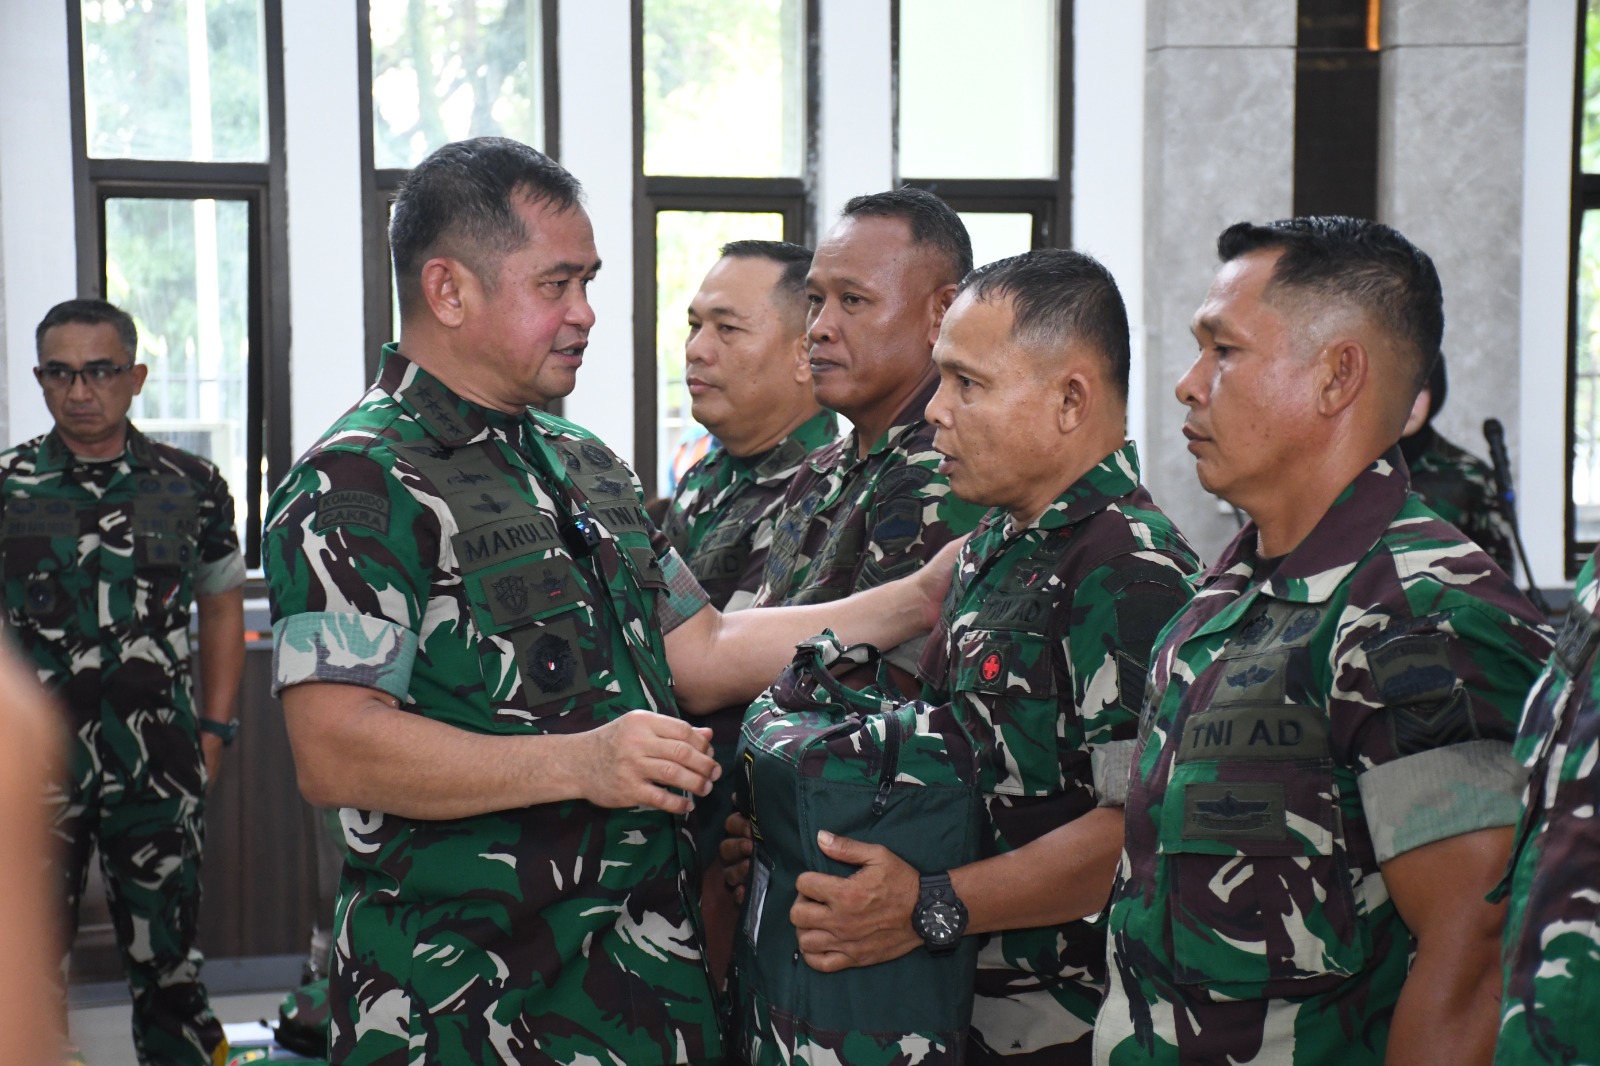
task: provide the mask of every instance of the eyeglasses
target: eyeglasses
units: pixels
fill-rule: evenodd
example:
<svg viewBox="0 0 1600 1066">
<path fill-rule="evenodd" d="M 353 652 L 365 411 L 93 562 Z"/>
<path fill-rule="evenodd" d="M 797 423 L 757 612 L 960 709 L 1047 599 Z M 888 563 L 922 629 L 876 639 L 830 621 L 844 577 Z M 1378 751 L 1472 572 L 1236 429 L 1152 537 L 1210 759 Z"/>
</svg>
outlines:
<svg viewBox="0 0 1600 1066">
<path fill-rule="evenodd" d="M 94 362 L 80 368 L 73 368 L 57 364 L 35 369 L 36 377 L 46 389 L 57 390 L 70 389 L 80 376 L 93 388 L 104 388 L 123 374 L 133 369 L 134 364 L 118 365 L 107 362 Z"/>
</svg>

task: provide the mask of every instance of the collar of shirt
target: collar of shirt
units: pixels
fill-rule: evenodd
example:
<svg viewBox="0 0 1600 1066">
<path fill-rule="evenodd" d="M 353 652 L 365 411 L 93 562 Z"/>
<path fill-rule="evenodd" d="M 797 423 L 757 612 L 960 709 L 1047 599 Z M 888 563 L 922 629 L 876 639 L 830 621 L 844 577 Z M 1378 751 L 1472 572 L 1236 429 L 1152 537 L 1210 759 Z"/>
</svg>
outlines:
<svg viewBox="0 0 1600 1066">
<path fill-rule="evenodd" d="M 924 389 L 911 398 L 896 416 L 893 423 L 870 447 L 865 457 L 859 457 L 859 430 L 853 429 L 849 435 L 837 443 L 846 450 L 843 457 L 846 468 L 853 467 L 898 446 L 905 437 L 925 424 L 925 409 L 938 389 L 939 381 L 936 376 Z M 818 464 L 814 459 L 812 466 L 820 473 L 826 473 L 827 463 Z"/>
<path fill-rule="evenodd" d="M 377 385 L 392 395 L 404 410 L 424 425 L 439 442 L 453 448 L 483 440 L 491 432 L 514 441 L 523 416 L 483 407 L 462 398 L 441 381 L 408 359 L 391 343 L 383 346 Z"/>
<path fill-rule="evenodd" d="M 1106 508 L 1117 499 L 1136 491 L 1140 480 L 1140 466 L 1135 443 L 1127 440 L 1122 447 L 1109 454 L 1076 481 L 1041 513 L 1026 529 L 1052 530 L 1077 524 Z M 1014 527 L 1008 515 L 1005 520 L 1007 536 L 1026 531 Z"/>
<path fill-rule="evenodd" d="M 747 477 L 759 484 L 790 477 L 809 453 L 837 439 L 837 418 L 831 410 L 824 409 L 799 425 L 777 446 L 757 455 L 740 458 L 728 455 L 725 449 L 718 450 L 733 471 L 736 478 Z M 708 456 L 706 462 L 710 463 L 714 457 Z"/>
<path fill-rule="evenodd" d="M 1409 473 L 1398 447 L 1393 447 L 1347 485 L 1320 521 L 1296 548 L 1283 557 L 1263 588 L 1263 593 L 1288 602 L 1323 603 L 1378 542 L 1404 504 L 1409 492 Z M 1247 523 L 1203 578 L 1203 592 L 1215 586 L 1240 590 L 1249 585 L 1260 559 L 1256 553 L 1257 527 L 1253 521 Z"/>
<path fill-rule="evenodd" d="M 52 428 L 40 444 L 36 457 L 35 473 L 59 473 L 90 461 L 81 459 L 74 454 L 61 438 L 58 429 Z M 127 425 L 124 451 L 119 456 L 103 461 L 110 462 L 126 461 L 130 468 L 154 469 L 156 465 L 152 443 L 129 421 Z"/>
</svg>

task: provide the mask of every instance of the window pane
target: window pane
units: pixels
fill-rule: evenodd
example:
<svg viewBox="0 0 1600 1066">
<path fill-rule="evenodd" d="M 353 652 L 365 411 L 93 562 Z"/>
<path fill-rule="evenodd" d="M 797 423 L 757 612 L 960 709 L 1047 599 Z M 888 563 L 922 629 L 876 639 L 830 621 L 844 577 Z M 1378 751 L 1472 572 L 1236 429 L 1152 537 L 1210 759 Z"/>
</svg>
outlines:
<svg viewBox="0 0 1600 1066">
<path fill-rule="evenodd" d="M 1058 0 L 988 0 L 977 18 L 971 0 L 901 0 L 899 26 L 898 109 L 899 175 L 914 178 L 1052 178 L 1058 175 Z"/>
<path fill-rule="evenodd" d="M 443 144 L 470 137 L 499 134 L 542 149 L 544 143 L 541 26 L 538 0 L 370 0 L 374 161 L 379 169 L 409 169 Z"/>
<path fill-rule="evenodd" d="M 644 169 L 646 174 L 751 177 L 798 177 L 802 172 L 804 152 L 804 0 L 645 0 L 643 33 Z"/>
<path fill-rule="evenodd" d="M 684 346 L 687 334 L 687 308 L 702 279 L 718 259 L 720 246 L 741 239 L 782 240 L 783 215 L 775 213 L 662 211 L 657 213 L 657 445 L 658 467 L 655 484 L 664 488 L 672 483 L 670 473 L 677 448 L 686 439 L 704 435 L 691 418 L 689 399 L 684 382 Z"/>
<path fill-rule="evenodd" d="M 262 0 L 82 0 L 86 141 L 91 157 L 208 161 L 264 161 L 266 157 Z"/>
<path fill-rule="evenodd" d="M 1600 0 L 1587 0 L 1584 27 L 1584 86 L 1582 116 L 1581 169 L 1586 172 L 1600 172 Z"/>
<path fill-rule="evenodd" d="M 967 228 L 972 242 L 975 265 L 983 265 L 999 259 L 1023 253 L 1031 249 L 1034 225 L 1033 215 L 1027 213 L 959 212 L 960 217 Z"/>
<path fill-rule="evenodd" d="M 211 459 L 220 467 L 234 494 L 241 531 L 247 519 L 246 480 L 247 369 L 249 358 L 249 209 L 243 201 L 117 198 L 106 201 L 106 297 L 132 314 L 139 330 L 140 359 L 151 368 L 141 394 L 135 399 L 131 414 L 140 430 Z"/>
<path fill-rule="evenodd" d="M 1575 536 L 1579 542 L 1590 543 L 1600 540 L 1600 211 L 1585 211 L 1580 235 L 1577 289 L 1577 346 L 1575 354 L 1573 409 L 1574 443 L 1572 490 L 1577 518 Z"/>
</svg>

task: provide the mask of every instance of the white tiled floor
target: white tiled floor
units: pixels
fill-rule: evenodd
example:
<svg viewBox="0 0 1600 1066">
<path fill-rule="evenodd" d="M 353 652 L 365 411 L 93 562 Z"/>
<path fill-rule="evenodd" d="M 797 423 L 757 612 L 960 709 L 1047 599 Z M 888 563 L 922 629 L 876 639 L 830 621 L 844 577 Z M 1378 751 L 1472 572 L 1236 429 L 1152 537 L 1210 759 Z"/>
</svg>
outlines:
<svg viewBox="0 0 1600 1066">
<path fill-rule="evenodd" d="M 90 1066 L 135 1066 L 130 1025 L 130 1008 L 126 1003 L 72 1010 L 68 1016 L 72 1037 Z M 223 1023 L 263 1020 L 275 1021 L 284 991 L 212 997 L 212 1008 Z"/>
</svg>

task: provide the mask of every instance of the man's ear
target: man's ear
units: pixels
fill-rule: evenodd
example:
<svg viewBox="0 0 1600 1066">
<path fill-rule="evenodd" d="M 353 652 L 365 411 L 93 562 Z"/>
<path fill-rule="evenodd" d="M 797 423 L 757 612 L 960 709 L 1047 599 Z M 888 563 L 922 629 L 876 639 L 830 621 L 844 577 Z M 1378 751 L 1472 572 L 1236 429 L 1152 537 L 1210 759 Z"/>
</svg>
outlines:
<svg viewBox="0 0 1600 1066">
<path fill-rule="evenodd" d="M 1318 413 L 1326 417 L 1332 417 L 1345 411 L 1368 386 L 1372 373 L 1370 355 L 1363 343 L 1351 337 L 1341 337 L 1324 346 L 1316 356 L 1317 393 L 1316 404 Z"/>
<path fill-rule="evenodd" d="M 1050 381 L 1049 388 L 1060 398 L 1057 410 L 1058 426 L 1063 435 L 1073 432 L 1088 420 L 1092 405 L 1097 399 L 1094 380 L 1080 367 L 1066 367 Z"/>
<path fill-rule="evenodd" d="M 811 344 L 807 332 L 802 332 L 794 338 L 791 353 L 793 361 L 791 367 L 792 380 L 797 384 L 804 384 L 809 387 L 812 382 L 812 376 L 810 368 L 810 356 Z"/>
<path fill-rule="evenodd" d="M 941 287 L 930 296 L 931 326 L 927 340 L 930 347 L 936 343 L 944 317 L 955 300 L 957 293 L 957 285 L 952 282 Z"/>
<path fill-rule="evenodd" d="M 132 366 L 130 373 L 133 386 L 132 394 L 136 396 L 141 394 L 143 386 L 148 376 L 149 368 L 147 364 L 137 363 Z"/>
<path fill-rule="evenodd" d="M 460 260 L 445 256 L 429 259 L 420 270 L 419 281 L 421 294 L 430 312 L 446 328 L 457 328 L 464 322 L 467 298 L 481 289 L 479 280 Z"/>
</svg>

